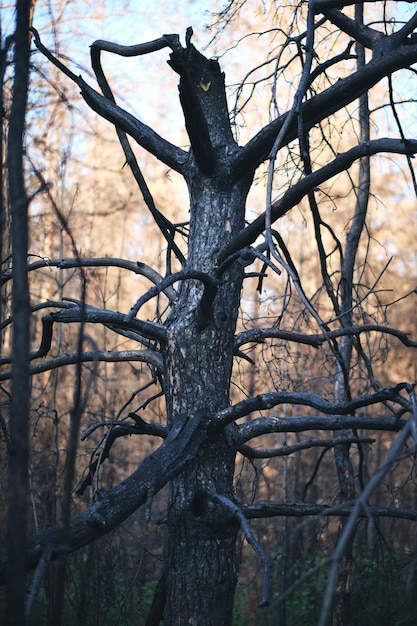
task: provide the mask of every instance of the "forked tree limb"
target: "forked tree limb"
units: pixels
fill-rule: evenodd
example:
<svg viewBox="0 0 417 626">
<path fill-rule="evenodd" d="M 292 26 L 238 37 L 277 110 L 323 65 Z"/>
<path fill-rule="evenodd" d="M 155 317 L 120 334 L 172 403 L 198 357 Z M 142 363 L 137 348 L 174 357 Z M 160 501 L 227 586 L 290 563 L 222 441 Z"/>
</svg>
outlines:
<svg viewBox="0 0 417 626">
<path fill-rule="evenodd" d="M 82 77 L 75 74 L 50 52 L 42 43 L 38 32 L 32 27 L 35 45 L 46 58 L 72 80 L 80 88 L 82 96 L 91 109 L 110 122 L 130 135 L 138 144 L 165 164 L 176 171 L 183 173 L 187 159 L 187 152 L 176 146 L 163 138 L 151 128 L 113 102 L 109 100 L 86 83 Z"/>
<path fill-rule="evenodd" d="M 185 259 L 182 253 L 174 241 L 174 229 L 173 225 L 156 206 L 152 195 L 139 166 L 135 155 L 130 145 L 126 132 L 116 126 L 116 132 L 128 165 L 142 194 L 144 200 L 154 220 L 168 244 L 170 249 L 174 252 L 181 264 L 185 266 Z M 101 62 L 101 51 L 104 50 L 125 56 L 135 56 L 141 54 L 146 54 L 167 46 L 167 40 L 163 37 L 147 44 L 140 44 L 136 46 L 122 46 L 99 40 L 95 41 L 91 47 L 91 61 L 93 69 L 99 85 L 104 96 L 111 102 L 116 103 L 114 96 L 103 70 Z M 181 47 L 178 41 L 177 45 Z"/>
<path fill-rule="evenodd" d="M 148 339 L 155 339 L 162 342 L 166 341 L 166 330 L 164 326 L 160 324 L 148 321 L 133 319 L 127 322 L 125 314 L 104 309 L 100 309 L 87 304 L 83 309 L 75 303 L 72 307 L 48 314 L 44 319 L 51 320 L 54 322 L 69 323 L 84 321 L 85 322 L 102 324 L 112 326 L 116 329 L 118 328 L 135 333 Z"/>
<path fill-rule="evenodd" d="M 398 403 L 407 410 L 410 410 L 410 404 L 408 400 L 399 394 L 401 390 L 409 390 L 412 386 L 408 383 L 400 383 L 393 387 L 388 387 L 377 392 L 347 401 L 333 403 L 316 394 L 305 392 L 290 392 L 284 391 L 264 393 L 241 401 L 220 411 L 211 419 L 210 428 L 216 430 L 225 426 L 253 412 L 274 408 L 282 404 L 301 405 L 313 408 L 335 419 L 335 416 L 350 416 L 346 421 L 359 419 L 352 414 L 358 409 L 384 402 L 390 401 Z M 271 421 L 272 429 L 272 420 L 276 420 L 276 427 L 287 421 L 280 418 L 263 418 Z M 252 426 L 254 422 L 238 427 L 241 431 Z M 356 427 L 353 423 L 346 427 Z M 370 425 L 373 418 L 368 418 Z M 290 422 L 295 418 L 288 418 Z M 315 429 L 314 424 L 309 427 Z M 324 425 L 326 419 L 330 418 L 323 418 Z M 269 432 L 278 432 L 276 429 Z M 390 418 L 386 418 L 388 424 Z M 335 430 L 340 429 L 335 426 Z"/>
<path fill-rule="evenodd" d="M 207 440 L 207 433 L 204 421 L 196 416 L 187 416 L 183 415 L 179 417 L 161 446 L 141 462 L 137 470 L 120 484 L 106 492 L 88 509 L 72 518 L 69 525 L 68 542 L 69 552 L 74 552 L 116 528 L 149 499 L 149 493 L 155 494 L 170 480 L 179 474 L 195 457 L 202 443 Z M 53 551 L 58 546 L 61 529 L 58 524 L 34 536 L 29 543 L 27 555 L 27 567 L 32 570 L 37 564 L 43 553 L 52 546 L 52 558 L 57 556 Z M 0 552 L 0 584 L 6 583 L 7 567 L 7 557 L 5 552 Z"/>
</svg>

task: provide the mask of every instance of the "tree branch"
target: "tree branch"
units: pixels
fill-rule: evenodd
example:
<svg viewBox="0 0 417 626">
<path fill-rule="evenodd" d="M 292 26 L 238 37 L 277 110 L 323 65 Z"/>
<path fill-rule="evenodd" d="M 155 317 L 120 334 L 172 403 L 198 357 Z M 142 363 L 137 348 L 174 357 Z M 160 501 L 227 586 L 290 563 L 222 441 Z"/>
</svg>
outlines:
<svg viewBox="0 0 417 626">
<path fill-rule="evenodd" d="M 71 269 L 80 267 L 116 267 L 128 270 L 138 275 L 144 276 L 156 285 L 164 278 L 158 272 L 148 265 L 139 261 L 131 261 L 121 258 L 99 257 L 97 258 L 85 258 L 41 259 L 28 264 L 27 268 L 29 272 L 39 269 L 50 267 L 56 267 L 59 269 Z M 176 299 L 177 295 L 176 291 L 170 285 L 162 290 L 165 295 L 172 301 Z M 13 278 L 13 271 L 3 272 L 0 281 L 0 287 Z"/>
<path fill-rule="evenodd" d="M 307 504 L 303 502 L 295 503 L 288 503 L 268 502 L 242 506 L 242 511 L 247 519 L 259 519 L 277 516 L 295 517 L 314 516 L 342 516 L 346 517 L 350 516 L 353 510 L 353 504 L 333 505 L 323 505 Z M 358 516 L 359 518 L 380 517 L 389 517 L 417 521 L 417 509 L 408 509 L 385 507 L 368 507 L 366 511 L 360 511 Z"/>
<path fill-rule="evenodd" d="M 137 119 L 137 118 L 106 98 L 86 83 L 82 77 L 76 75 L 50 53 L 48 49 L 42 44 L 38 32 L 32 27 L 36 47 L 59 69 L 78 85 L 82 96 L 91 109 L 128 134 L 142 147 L 168 166 L 178 172 L 183 173 L 185 164 L 187 160 L 187 153 L 164 139 L 151 128 Z"/>
<path fill-rule="evenodd" d="M 340 437 L 336 437 L 330 440 L 316 439 L 310 439 L 298 442 L 291 445 L 284 445 L 278 448 L 255 448 L 244 444 L 239 447 L 239 452 L 244 456 L 251 459 L 258 458 L 271 458 L 275 457 L 288 456 L 298 451 L 315 447 L 321 447 L 329 449 L 341 444 L 364 443 L 372 444 L 376 440 L 369 438 L 361 438 L 353 436 L 344 436 Z"/>
<path fill-rule="evenodd" d="M 92 542 L 117 527 L 147 501 L 149 492 L 156 493 L 170 480 L 179 474 L 195 457 L 201 445 L 208 438 L 204 422 L 196 416 L 180 415 L 162 445 L 142 462 L 134 473 L 114 488 L 106 492 L 88 509 L 72 518 L 69 526 L 68 539 L 68 551 L 72 552 Z M 60 526 L 54 526 L 37 535 L 30 540 L 27 556 L 27 567 L 32 570 L 37 564 L 45 548 L 52 545 L 54 548 L 58 543 L 61 531 Z M 0 584 L 6 583 L 7 559 L 6 555 L 3 551 L 0 555 Z M 52 559 L 58 556 L 53 553 Z"/>
<path fill-rule="evenodd" d="M 306 131 L 326 118 L 354 101 L 362 94 L 378 83 L 382 78 L 417 62 L 417 44 L 401 46 L 391 51 L 389 55 L 374 57 L 370 62 L 354 73 L 338 81 L 326 90 L 304 102 L 301 106 L 304 127 Z M 288 111 L 260 130 L 241 150 L 237 155 L 233 163 L 233 171 L 236 178 L 242 175 L 242 171 L 249 172 L 256 168 L 267 158 L 275 140 L 289 113 Z M 296 139 L 298 134 L 297 118 L 294 118 L 286 133 L 285 145 Z"/>
<path fill-rule="evenodd" d="M 334 8 L 320 10 L 335 26 L 350 36 L 365 47 L 373 50 L 376 45 L 383 39 L 387 40 L 390 38 L 383 33 L 375 29 L 371 28 L 352 19 L 347 16 L 340 11 Z"/>
<path fill-rule="evenodd" d="M 289 341 L 311 345 L 315 347 L 319 347 L 327 340 L 350 335 L 359 335 L 363 333 L 375 332 L 392 335 L 398 339 L 407 347 L 417 348 L 417 341 L 410 339 L 406 333 L 397 329 L 374 324 L 365 324 L 362 326 L 355 326 L 326 331 L 326 333 L 314 334 L 304 334 L 277 328 L 258 329 L 256 328 L 238 333 L 235 338 L 235 349 L 247 343 L 262 342 L 268 338 L 277 338 Z"/>
<path fill-rule="evenodd" d="M 148 54 L 162 49 L 168 47 L 173 50 L 181 46 L 178 35 L 174 34 L 169 34 L 148 42 L 132 45 L 124 45 L 104 40 L 95 40 L 90 48 L 113 53 L 125 57 L 133 57 Z"/>
<path fill-rule="evenodd" d="M 239 447 L 249 440 L 267 434 L 286 432 L 301 432 L 309 430 L 333 430 L 337 431 L 350 428 L 356 428 L 374 430 L 385 430 L 395 432 L 400 431 L 406 424 L 408 420 L 400 420 L 397 416 L 391 417 L 375 417 L 335 414 L 328 415 L 326 416 L 293 416 L 288 418 L 268 417 L 262 417 L 252 420 L 248 423 L 238 425 L 236 436 L 237 446 Z"/>
<path fill-rule="evenodd" d="M 244 514 L 240 507 L 234 502 L 225 496 L 214 491 L 208 490 L 207 494 L 213 501 L 218 503 L 223 507 L 231 511 L 234 516 L 239 520 L 246 539 L 249 544 L 253 549 L 262 563 L 263 576 L 262 577 L 262 595 L 260 607 L 267 607 L 270 601 L 269 596 L 269 560 L 261 546 L 255 538 Z"/>
<path fill-rule="evenodd" d="M 147 363 L 155 368 L 162 373 L 164 372 L 164 366 L 162 358 L 156 351 L 150 350 L 125 350 L 119 351 L 115 350 L 101 351 L 92 351 L 84 352 L 80 355 L 77 353 L 65 354 L 31 366 L 29 370 L 30 377 L 31 376 L 44 372 L 71 365 L 81 362 L 93 362 L 97 361 L 104 362 L 138 362 Z M 11 376 L 11 370 L 0 373 L 0 381 L 10 380 Z"/>
<path fill-rule="evenodd" d="M 156 207 L 151 193 L 139 167 L 136 157 L 130 145 L 129 141 L 125 132 L 116 126 L 116 131 L 122 148 L 126 158 L 126 162 L 129 166 L 141 192 L 144 200 L 154 220 L 168 244 L 170 249 L 174 252 L 181 264 L 185 266 L 185 259 L 174 240 L 174 229 L 172 224 Z M 162 38 L 148 44 L 139 44 L 139 46 L 120 46 L 99 40 L 93 43 L 91 47 L 91 57 L 92 67 L 102 92 L 107 99 L 115 103 L 115 98 L 102 68 L 101 61 L 101 50 L 105 50 L 115 52 L 124 56 L 132 56 L 136 54 L 145 54 L 144 50 L 148 51 L 149 47 L 153 51 L 167 45 L 164 36 Z M 179 46 L 179 41 L 176 41 L 176 45 Z"/>
<path fill-rule="evenodd" d="M 280 199 L 273 203 L 271 210 L 271 224 L 284 215 L 297 204 L 311 191 L 334 176 L 348 169 L 356 160 L 366 156 L 374 155 L 380 152 L 414 155 L 417 151 L 417 140 L 411 139 L 402 140 L 398 139 L 383 138 L 359 144 L 344 153 L 338 154 L 334 160 L 318 170 L 304 177 L 288 189 Z M 266 214 L 265 212 L 240 232 L 221 252 L 218 257 L 219 264 L 229 256 L 246 246 L 250 246 L 265 229 Z M 417 45 L 416 47 L 416 61 L 417 59 Z"/>
<path fill-rule="evenodd" d="M 88 472 L 80 482 L 75 492 L 78 496 L 83 495 L 87 487 L 92 485 L 93 479 L 98 469 L 107 458 L 109 458 L 112 445 L 119 437 L 123 437 L 129 435 L 140 435 L 147 434 L 160 437 L 166 439 L 168 432 L 165 426 L 158 424 L 149 424 L 137 415 L 131 412 L 128 416 L 134 419 L 134 423 L 120 422 L 108 422 L 95 424 L 82 434 L 81 440 L 85 440 L 95 429 L 102 427 L 107 427 L 108 431 L 101 444 L 96 449 L 95 454 L 99 448 L 100 451 L 95 460 L 90 462 L 88 468 Z"/>
<path fill-rule="evenodd" d="M 134 319 L 127 322 L 125 314 L 96 308 L 90 305 L 85 305 L 84 311 L 80 306 L 74 304 L 71 308 L 48 314 L 44 319 L 49 319 L 54 322 L 69 323 L 82 321 L 93 323 L 99 323 L 122 329 L 135 332 L 148 338 L 152 338 L 162 342 L 166 341 L 166 329 L 161 325 L 153 322 Z"/>
<path fill-rule="evenodd" d="M 265 393 L 246 399 L 219 412 L 212 418 L 210 428 L 216 429 L 222 427 L 255 411 L 273 408 L 281 404 L 302 405 L 311 407 L 327 415 L 331 415 L 337 421 L 337 416 L 351 414 L 357 409 L 390 400 L 410 409 L 409 402 L 398 393 L 402 390 L 411 388 L 409 383 L 400 383 L 393 387 L 389 387 L 372 394 L 360 397 L 353 400 L 336 403 L 332 403 L 317 394 L 302 392 L 285 392 L 287 391 Z M 277 427 L 287 421 L 280 418 L 266 418 L 274 421 Z M 358 419 L 356 416 L 350 416 L 346 421 Z M 243 429 L 253 423 L 238 427 Z M 279 432 L 278 429 L 270 432 Z M 295 418 L 287 418 L 291 421 Z M 371 422 L 373 418 L 369 418 Z"/>
<path fill-rule="evenodd" d="M 267 329 L 255 328 L 236 334 L 234 347 L 236 349 L 245 344 L 250 343 L 263 343 L 268 338 L 276 338 L 288 341 L 310 345 L 317 348 L 324 342 L 326 338 L 322 335 L 310 335 L 281 329 L 272 327 Z"/>
<path fill-rule="evenodd" d="M 204 285 L 204 292 L 202 298 L 202 300 L 212 303 L 217 292 L 218 288 L 218 284 L 216 280 L 211 277 L 206 273 L 197 270 L 189 269 L 185 269 L 173 274 L 165 277 L 161 282 L 150 289 L 143 295 L 140 297 L 125 318 L 127 322 L 132 321 L 142 306 L 148 301 L 164 290 L 166 286 L 169 286 L 176 282 L 185 280 L 194 279 L 201 281 Z"/>
</svg>

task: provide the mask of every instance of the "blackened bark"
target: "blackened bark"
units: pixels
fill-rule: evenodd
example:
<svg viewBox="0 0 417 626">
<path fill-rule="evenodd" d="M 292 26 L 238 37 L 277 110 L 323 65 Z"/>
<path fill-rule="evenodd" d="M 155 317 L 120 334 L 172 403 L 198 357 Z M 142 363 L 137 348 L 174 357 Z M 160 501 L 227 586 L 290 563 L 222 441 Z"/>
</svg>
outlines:
<svg viewBox="0 0 417 626">
<path fill-rule="evenodd" d="M 210 176 L 221 158 L 225 156 L 230 149 L 235 150 L 236 146 L 231 130 L 224 86 L 224 76 L 217 61 L 207 59 L 187 40 L 187 49 L 179 48 L 171 54 L 169 64 L 180 76 L 179 95 L 185 118 L 185 122 L 195 160 L 201 172 L 205 175 Z"/>
<path fill-rule="evenodd" d="M 218 252 L 243 228 L 246 197 L 252 181 L 251 173 L 232 183 L 229 176 L 231 159 L 238 149 L 231 134 L 224 89 L 224 78 L 216 62 L 209 61 L 191 47 L 171 54 L 171 65 L 181 76 L 181 99 L 192 146 L 187 176 L 190 199 L 190 225 L 188 267 L 208 274 L 219 279 L 218 290 L 208 310 L 200 310 L 208 303 L 202 300 L 203 288 L 200 282 L 184 281 L 180 296 L 167 325 L 168 336 L 165 353 L 166 367 L 166 397 L 169 423 L 173 428 L 179 416 L 186 414 L 191 419 L 208 420 L 219 410 L 228 406 L 235 330 L 243 275 L 243 265 L 238 261 L 228 267 L 223 276 L 216 276 L 216 260 Z M 233 499 L 233 479 L 236 448 L 230 427 L 202 446 L 194 462 L 171 483 L 169 501 L 169 541 L 166 609 L 164 614 L 165 624 L 179 626 L 183 624 L 226 625 L 231 623 L 234 593 L 237 578 L 236 567 L 236 539 L 239 523 L 203 495 L 209 489 Z M 196 131 L 197 126 L 203 131 L 199 136 Z"/>
<path fill-rule="evenodd" d="M 197 624 L 214 625 L 231 623 L 234 592 L 236 581 L 235 546 L 237 530 L 236 520 L 228 518 L 215 505 L 209 504 L 202 495 L 208 489 L 233 499 L 233 478 L 236 447 L 230 433 L 226 431 L 216 440 L 208 442 L 201 449 L 194 463 L 171 483 L 169 510 L 170 541 L 168 566 L 166 624 Z M 166 356 L 166 391 L 168 414 L 173 425 L 178 415 L 185 413 L 192 419 L 208 420 L 219 410 L 228 406 L 234 337 L 243 271 L 240 263 L 235 263 L 227 271 L 215 297 L 211 311 L 205 311 L 206 325 L 202 331 L 200 327 L 202 286 L 194 281 L 184 284 L 180 298 L 169 323 Z M 243 213 L 248 184 L 243 181 L 233 187 L 219 189 L 217 180 L 203 179 L 196 169 L 190 182 L 191 212 L 189 263 L 191 267 L 213 273 L 217 249 L 243 226 Z"/>
</svg>

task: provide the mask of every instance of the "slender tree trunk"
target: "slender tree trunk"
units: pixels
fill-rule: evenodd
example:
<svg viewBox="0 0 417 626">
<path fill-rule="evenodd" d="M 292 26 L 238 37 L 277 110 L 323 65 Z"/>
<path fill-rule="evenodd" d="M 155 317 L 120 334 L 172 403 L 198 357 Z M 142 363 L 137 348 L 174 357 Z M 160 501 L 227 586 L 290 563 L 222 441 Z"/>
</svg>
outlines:
<svg viewBox="0 0 417 626">
<path fill-rule="evenodd" d="M 13 100 L 10 118 L 8 144 L 8 176 L 12 237 L 12 260 L 13 272 L 12 309 L 14 321 L 13 338 L 12 397 L 10 423 L 9 478 L 8 553 L 9 567 L 7 593 L 7 624 L 18 626 L 25 624 L 26 578 L 26 553 L 29 449 L 28 432 L 30 385 L 29 370 L 29 345 L 30 307 L 27 268 L 28 226 L 27 222 L 28 200 L 25 189 L 23 165 L 23 143 L 29 75 L 29 32 L 33 3 L 29 0 L 19 0 L 16 5 L 16 28 L 14 36 L 14 67 Z"/>
<path fill-rule="evenodd" d="M 342 322 L 344 326 L 353 326 L 354 280 L 354 274 L 357 258 L 360 238 L 362 234 L 366 219 L 370 189 L 370 162 L 369 157 L 365 157 L 360 160 L 358 185 L 355 212 L 347 237 L 341 275 L 341 304 Z M 333 622 L 335 626 L 344 626 L 351 623 L 351 569 L 353 548 L 351 542 L 341 562 L 336 600 L 333 615 Z M 355 479 L 349 446 L 335 446 L 335 458 L 340 490 L 340 502 L 354 501 L 355 497 Z M 350 399 L 349 380 L 353 346 L 353 337 L 342 337 L 340 343 L 340 353 L 341 361 L 337 365 L 335 381 L 335 401 L 344 401 Z M 366 93 L 359 98 L 359 114 L 360 140 L 365 142 L 370 140 L 370 131 L 368 97 Z M 365 64 L 365 55 L 363 46 L 357 42 L 356 47 L 358 70 Z M 355 16 L 357 23 L 363 23 L 363 5 L 358 3 L 355 7 Z M 342 529 L 347 520 L 342 518 L 340 524 Z"/>
</svg>

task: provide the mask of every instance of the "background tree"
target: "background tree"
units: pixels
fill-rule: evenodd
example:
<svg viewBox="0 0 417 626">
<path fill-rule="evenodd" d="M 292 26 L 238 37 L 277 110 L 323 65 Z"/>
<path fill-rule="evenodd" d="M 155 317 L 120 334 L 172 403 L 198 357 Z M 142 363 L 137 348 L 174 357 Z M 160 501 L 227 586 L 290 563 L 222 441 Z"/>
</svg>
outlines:
<svg viewBox="0 0 417 626">
<path fill-rule="evenodd" d="M 415 501 L 403 508 L 398 502 L 379 502 L 377 488 L 395 465 L 399 476 L 412 458 L 416 413 L 412 369 L 391 369 L 398 343 L 411 350 L 416 345 L 404 328 L 389 322 L 387 313 L 407 307 L 415 289 L 396 273 L 392 284 L 373 238 L 376 228 L 371 210 L 381 182 L 372 174 L 374 162 L 389 181 L 389 164 L 401 154 L 414 184 L 411 157 L 417 150 L 417 140 L 403 130 L 413 105 L 406 79 L 417 59 L 416 14 L 404 19 L 381 4 L 364 14 L 364 5 L 315 1 L 294 8 L 272 5 L 270 26 L 259 35 L 268 51 L 265 62 L 248 72 L 235 93 L 231 124 L 224 79 L 218 60 L 205 58 L 192 43 L 192 29 L 187 30 L 184 46 L 177 35 L 165 35 L 146 44 L 123 46 L 98 39 L 91 47 L 92 66 L 101 94 L 47 49 L 34 30 L 36 47 L 77 86 L 90 108 L 115 126 L 124 157 L 162 238 L 166 262 L 156 270 L 143 262 L 87 257 L 79 253 L 77 226 L 52 190 L 46 196 L 73 257 L 41 260 L 24 267 L 32 273 L 51 266 L 74 275 L 59 275 L 59 301 L 41 300 L 32 309 L 42 311 L 41 347 L 23 358 L 33 377 L 74 363 L 76 377 L 72 394 L 60 394 L 69 434 L 65 460 L 55 465 L 55 482 L 62 471 L 62 498 L 52 524 L 35 535 L 27 550 L 28 567 L 36 568 L 29 597 L 34 599 L 47 569 L 57 562 L 48 607 L 49 623 L 59 623 L 63 609 L 68 555 L 114 530 L 143 505 L 150 520 L 156 494 L 169 482 L 165 563 L 147 623 L 186 624 L 232 624 L 240 530 L 260 560 L 262 572 L 261 604 L 265 623 L 279 601 L 281 623 L 286 623 L 285 601 L 295 589 L 295 540 L 307 527 L 306 554 L 315 535 L 326 535 L 328 557 L 319 562 L 303 560 L 315 566 L 299 575 L 298 585 L 327 566 L 328 580 L 321 612 L 313 620 L 326 625 L 332 611 L 335 624 L 359 623 L 355 610 L 358 577 L 351 575 L 366 552 L 355 553 L 355 545 L 364 541 L 360 517 L 371 526 L 380 515 L 416 520 Z M 179 93 L 190 147 L 184 150 L 165 139 L 116 102 L 100 63 L 103 51 L 130 58 L 163 49 L 170 48 L 169 65 L 180 77 Z M 129 138 L 186 181 L 189 195 L 189 216 L 161 210 L 144 179 Z M 151 436 L 164 440 L 154 451 L 142 450 L 137 468 L 110 487 L 104 462 L 121 436 Z M 285 537 L 276 532 L 277 563 L 281 558 L 281 595 L 277 599 L 269 561 L 258 540 L 269 526 L 254 534 L 248 519 L 313 516 L 315 525 L 284 526 Z M 141 274 L 156 285 L 140 295 L 136 286 L 129 291 L 119 313 L 113 310 L 104 272 L 90 275 L 90 268 L 111 266 Z M 101 377 L 100 362 L 142 362 L 149 365 L 148 380 L 136 370 L 114 369 L 117 380 L 131 376 L 136 388 L 129 396 L 113 394 L 110 408 L 106 382 L 98 393 L 93 381 Z M 239 126 L 263 89 L 271 90 L 271 121 L 249 138 Z M 75 326 L 73 354 L 59 353 L 45 361 L 61 324 Z M 265 178 L 265 207 L 250 215 L 252 200 L 247 198 L 256 175 Z M 219 33 L 237 25 L 246 5 L 231 3 L 219 17 Z M 71 496 L 79 474 L 78 496 L 92 485 L 93 501 L 71 518 Z M 87 470 L 75 458 L 80 425 L 92 442 Z M 385 432 L 386 461 L 372 457 L 370 432 Z M 260 485 L 255 503 L 248 492 L 251 467 L 256 469 Z M 48 188 L 45 174 L 32 163 L 31 174 L 41 188 Z M 262 295 L 247 318 L 244 306 L 257 288 Z M 96 397 L 102 397 L 103 414 L 89 421 Z M 401 497 L 412 496 L 412 481 L 402 480 Z M 301 250 L 297 214 L 308 230 Z M 4 283 L 15 280 L 15 264 L 4 274 Z M 397 185 L 393 199 L 410 194 L 406 187 Z M 109 330 L 122 342 L 107 348 Z M 131 405 L 133 401 L 150 416 L 145 420 Z M 302 480 L 304 457 L 312 477 Z M 382 96 L 376 85 L 386 80 L 389 88 Z M 334 450 L 334 464 L 327 462 L 326 450 Z M 287 433 L 282 445 L 276 443 L 276 433 Z M 394 293 L 381 292 L 385 279 Z M 104 425 L 106 437 L 92 439 Z M 416 583 L 412 566 L 407 587 Z M 106 328 L 105 333 L 90 331 L 90 326 Z M 4 559 L 1 577 L 8 578 Z M 297 433 L 311 432 L 304 440 Z M 392 161 L 379 159 L 384 152 Z"/>
<path fill-rule="evenodd" d="M 23 584 L 26 567 L 26 539 L 28 484 L 28 427 L 30 387 L 29 380 L 29 329 L 30 311 L 27 269 L 28 231 L 27 223 L 28 199 L 24 181 L 23 150 L 23 138 L 27 99 L 29 72 L 29 29 L 31 22 L 32 2 L 17 2 L 16 9 L 16 27 L 14 35 L 14 51 L 15 74 L 13 84 L 12 104 L 9 121 L 7 149 L 8 159 L 8 196 L 10 204 L 13 277 L 12 300 L 12 310 L 14 321 L 14 328 L 12 348 L 14 356 L 11 378 L 11 398 L 9 438 L 9 489 L 13 496 L 9 500 L 8 529 L 8 607 L 7 618 L 8 622 L 24 623 L 25 588 Z M 7 41 L 2 56 L 6 57 L 8 45 Z M 2 225 L 6 221 L 2 213 L 1 217 Z"/>
</svg>

